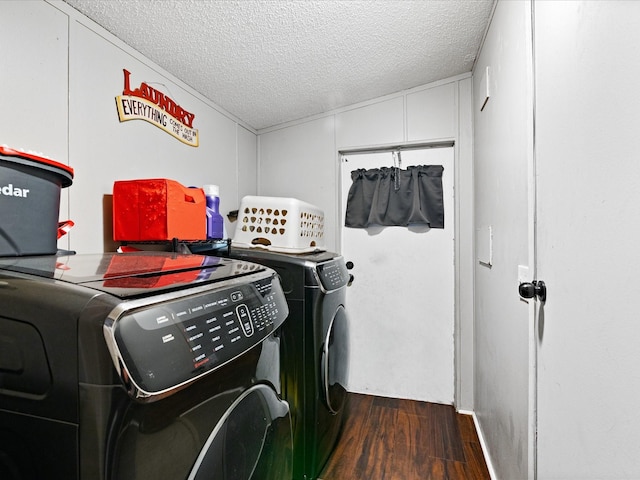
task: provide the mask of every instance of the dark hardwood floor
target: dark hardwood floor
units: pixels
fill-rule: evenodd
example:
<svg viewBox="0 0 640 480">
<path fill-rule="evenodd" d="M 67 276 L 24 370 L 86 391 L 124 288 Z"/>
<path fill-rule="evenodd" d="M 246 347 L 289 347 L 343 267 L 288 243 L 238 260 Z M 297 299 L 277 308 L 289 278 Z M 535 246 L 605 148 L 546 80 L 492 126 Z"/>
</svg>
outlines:
<svg viewBox="0 0 640 480">
<path fill-rule="evenodd" d="M 452 406 L 416 401 L 371 396 L 350 393 L 347 405 L 347 417 L 341 437 L 335 450 L 320 476 L 320 480 L 489 480 L 490 476 L 483 456 L 479 439 L 471 416 L 458 414 Z"/>
</svg>

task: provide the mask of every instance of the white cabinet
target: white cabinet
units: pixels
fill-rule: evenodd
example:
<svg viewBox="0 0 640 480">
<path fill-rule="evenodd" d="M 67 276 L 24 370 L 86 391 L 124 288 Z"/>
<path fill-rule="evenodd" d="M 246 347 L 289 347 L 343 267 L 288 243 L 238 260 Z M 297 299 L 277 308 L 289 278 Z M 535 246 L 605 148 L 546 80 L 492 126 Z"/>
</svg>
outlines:
<svg viewBox="0 0 640 480">
<path fill-rule="evenodd" d="M 457 124 L 456 91 L 457 81 L 411 93 L 406 96 L 407 108 L 407 141 L 418 141 L 455 138 Z"/>
<path fill-rule="evenodd" d="M 397 97 L 352 109 L 336 115 L 336 143 L 338 148 L 379 145 L 402 142 L 404 135 L 404 121 L 403 98 Z"/>
</svg>

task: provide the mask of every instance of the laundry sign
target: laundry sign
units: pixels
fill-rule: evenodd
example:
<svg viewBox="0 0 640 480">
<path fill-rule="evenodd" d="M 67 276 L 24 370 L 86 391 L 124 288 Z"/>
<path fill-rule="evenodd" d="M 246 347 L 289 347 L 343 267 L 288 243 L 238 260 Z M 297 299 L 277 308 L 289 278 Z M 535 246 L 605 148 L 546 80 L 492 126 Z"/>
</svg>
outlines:
<svg viewBox="0 0 640 480">
<path fill-rule="evenodd" d="M 131 73 L 124 68 L 124 86 L 122 95 L 116 96 L 117 109 L 120 122 L 132 120 L 144 120 L 158 127 L 182 142 L 193 147 L 199 147 L 198 130 L 192 127 L 195 115 L 184 109 L 163 92 L 152 87 L 143 81 L 138 88 L 132 89 L 130 81 Z"/>
</svg>

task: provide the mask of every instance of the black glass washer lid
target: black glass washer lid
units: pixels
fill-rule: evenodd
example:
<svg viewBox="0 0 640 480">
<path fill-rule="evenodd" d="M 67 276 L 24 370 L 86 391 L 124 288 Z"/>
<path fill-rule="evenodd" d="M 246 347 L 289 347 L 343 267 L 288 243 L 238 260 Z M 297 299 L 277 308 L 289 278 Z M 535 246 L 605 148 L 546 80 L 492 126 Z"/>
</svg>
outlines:
<svg viewBox="0 0 640 480">
<path fill-rule="evenodd" d="M 62 281 L 85 286 L 124 297 L 162 290 L 175 289 L 197 284 L 219 282 L 224 280 L 265 270 L 265 267 L 248 262 L 204 255 L 141 251 L 140 252 L 67 255 L 59 256 L 3 257 L 0 260 L 0 270 L 8 270 Z"/>
</svg>

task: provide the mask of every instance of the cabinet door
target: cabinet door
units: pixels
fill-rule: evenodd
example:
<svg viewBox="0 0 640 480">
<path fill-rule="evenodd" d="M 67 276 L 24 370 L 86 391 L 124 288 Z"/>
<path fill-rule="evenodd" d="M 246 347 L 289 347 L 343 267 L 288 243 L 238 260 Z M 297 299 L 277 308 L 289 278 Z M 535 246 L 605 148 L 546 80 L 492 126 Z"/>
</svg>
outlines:
<svg viewBox="0 0 640 480">
<path fill-rule="evenodd" d="M 455 138 L 457 134 L 456 91 L 457 81 L 412 93 L 407 95 L 407 127 L 408 141 L 420 141 Z"/>
</svg>

